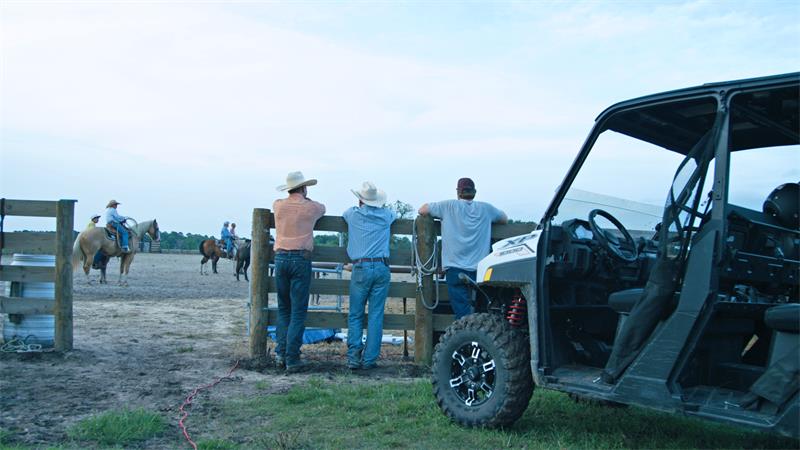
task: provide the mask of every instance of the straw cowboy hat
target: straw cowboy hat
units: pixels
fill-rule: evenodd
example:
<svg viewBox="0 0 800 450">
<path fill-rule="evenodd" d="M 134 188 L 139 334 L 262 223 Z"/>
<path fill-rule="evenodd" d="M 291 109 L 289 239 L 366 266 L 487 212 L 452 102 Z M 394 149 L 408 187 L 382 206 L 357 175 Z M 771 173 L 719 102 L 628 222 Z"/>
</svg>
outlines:
<svg viewBox="0 0 800 450">
<path fill-rule="evenodd" d="M 106 208 L 115 207 L 113 206 L 118 205 L 122 203 L 115 201 L 117 200 L 110 200 L 107 205 Z"/>
<path fill-rule="evenodd" d="M 286 184 L 277 186 L 276 190 L 281 191 L 291 190 L 299 187 L 317 185 L 317 179 L 310 179 L 306 180 L 301 171 L 289 173 L 286 178 Z"/>
<path fill-rule="evenodd" d="M 376 186 L 371 182 L 367 181 L 362 184 L 362 187 L 360 191 L 351 190 L 360 201 L 367 205 L 377 207 L 381 207 L 385 204 L 387 196 L 385 192 L 376 188 Z"/>
</svg>

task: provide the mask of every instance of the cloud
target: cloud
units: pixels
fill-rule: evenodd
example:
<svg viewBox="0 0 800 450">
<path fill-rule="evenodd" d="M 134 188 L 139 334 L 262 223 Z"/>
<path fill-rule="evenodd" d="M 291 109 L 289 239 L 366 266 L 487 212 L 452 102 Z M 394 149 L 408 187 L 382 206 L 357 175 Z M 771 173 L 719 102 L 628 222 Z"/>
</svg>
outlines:
<svg viewBox="0 0 800 450">
<path fill-rule="evenodd" d="M 150 2 L 69 3 L 5 2 L 0 10 L 0 180 L 4 193 L 20 197 L 79 198 L 80 215 L 88 215 L 110 195 L 128 199 L 125 208 L 164 211 L 159 220 L 185 231 L 217 233 L 219 218 L 248 217 L 254 206 L 270 206 L 276 186 L 291 169 L 322 179 L 317 195 L 338 212 L 351 202 L 348 190 L 370 177 L 396 198 L 415 204 L 452 195 L 454 180 L 467 173 L 479 180 L 484 199 L 520 204 L 514 216 L 527 214 L 549 199 L 600 111 L 614 101 L 693 84 L 783 71 L 795 64 L 798 47 L 797 9 L 761 11 L 757 3 L 730 4 L 721 15 L 719 3 L 690 2 L 655 5 L 594 3 L 562 4 L 516 2 L 492 6 L 337 4 Z M 509 192 L 535 192 L 531 199 L 509 198 Z M 24 180 L 38 177 L 43 182 L 31 187 Z M 174 201 L 179 198 L 185 211 L 175 212 Z"/>
</svg>

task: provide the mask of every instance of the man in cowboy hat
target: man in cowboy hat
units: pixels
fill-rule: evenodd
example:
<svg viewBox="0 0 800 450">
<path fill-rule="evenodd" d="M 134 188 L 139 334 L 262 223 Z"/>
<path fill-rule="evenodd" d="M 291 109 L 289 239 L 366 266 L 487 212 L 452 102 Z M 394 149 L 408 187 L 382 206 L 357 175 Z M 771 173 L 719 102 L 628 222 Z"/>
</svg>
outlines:
<svg viewBox="0 0 800 450">
<path fill-rule="evenodd" d="M 313 248 L 313 229 L 316 221 L 324 215 L 326 206 L 307 198 L 307 186 L 316 185 L 317 179 L 305 179 L 300 171 L 288 173 L 285 184 L 277 187 L 277 191 L 288 191 L 288 198 L 275 200 L 273 207 L 276 236 L 274 245 L 275 257 L 275 275 L 279 310 L 276 331 L 276 358 L 279 366 L 285 365 L 288 372 L 301 371 L 305 364 L 300 358 L 300 348 L 302 344 L 309 299 L 309 290 L 312 272 L 311 255 Z"/>
<path fill-rule="evenodd" d="M 86 226 L 85 230 L 89 230 L 95 228 L 101 216 L 98 214 L 94 214 L 96 215 L 91 216 L 90 222 Z"/>
<path fill-rule="evenodd" d="M 115 200 L 110 200 L 106 207 L 105 216 L 106 224 L 116 230 L 120 240 L 120 245 L 123 252 L 127 253 L 131 252 L 128 246 L 128 232 L 122 224 L 127 220 L 127 217 L 120 215 L 117 211 L 117 206 L 121 204 Z"/>
<path fill-rule="evenodd" d="M 395 212 L 383 207 L 386 200 L 386 194 L 369 181 L 363 183 L 360 190 L 351 190 L 359 200 L 359 206 L 347 209 L 342 215 L 348 226 L 348 238 L 347 253 L 353 265 L 350 287 L 347 346 L 347 364 L 350 369 L 370 369 L 375 367 L 380 353 L 384 307 L 390 283 L 390 272 L 388 264 L 391 225 L 397 217 Z M 362 342 L 363 323 L 365 306 L 369 303 L 366 347 Z"/>
<path fill-rule="evenodd" d="M 424 204 L 418 211 L 420 215 L 429 215 L 442 220 L 442 264 L 446 272 L 446 281 L 450 301 L 456 320 L 474 312 L 470 300 L 470 290 L 458 279 L 459 273 L 464 273 L 474 280 L 478 262 L 490 253 L 491 223 L 507 223 L 507 214 L 488 203 L 473 201 L 476 191 L 474 182 L 469 178 L 460 178 L 457 184 L 457 199 Z"/>
</svg>

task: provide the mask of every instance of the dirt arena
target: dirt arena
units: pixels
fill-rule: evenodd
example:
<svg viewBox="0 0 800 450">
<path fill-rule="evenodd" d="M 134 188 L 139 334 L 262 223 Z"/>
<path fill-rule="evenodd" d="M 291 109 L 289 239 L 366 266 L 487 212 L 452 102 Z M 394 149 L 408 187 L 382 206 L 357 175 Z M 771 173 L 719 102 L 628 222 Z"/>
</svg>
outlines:
<svg viewBox="0 0 800 450">
<path fill-rule="evenodd" d="M 11 433 L 12 442 L 27 445 L 52 444 L 65 441 L 67 428 L 75 422 L 95 414 L 126 408 L 142 408 L 163 413 L 174 428 L 174 434 L 152 444 L 172 447 L 179 441 L 178 408 L 193 389 L 226 374 L 237 361 L 247 357 L 248 283 L 234 279 L 232 261 L 219 261 L 219 274 L 200 275 L 200 255 L 137 254 L 126 287 L 117 286 L 118 260 L 110 261 L 108 285 L 87 285 L 83 272 L 76 272 L 74 279 L 74 350 L 66 353 L 0 353 L 0 428 Z M 202 414 L 203 399 L 284 392 L 293 383 L 301 383 L 313 374 L 329 376 L 345 371 L 345 345 L 339 341 L 304 346 L 304 355 L 312 363 L 306 374 L 288 375 L 271 368 L 240 367 L 233 373 L 233 382 L 225 382 L 198 396 L 190 411 L 189 425 L 191 433 L 192 418 Z M 403 346 L 384 344 L 382 351 L 382 368 L 352 379 L 368 382 L 376 378 L 408 378 L 425 374 L 403 358 Z M 269 380 L 269 389 L 255 389 L 259 380 Z M 335 298 L 323 298 L 322 303 L 333 303 Z M 92 271 L 92 278 L 97 280 L 100 272 Z M 389 307 L 397 311 L 398 299 Z"/>
</svg>

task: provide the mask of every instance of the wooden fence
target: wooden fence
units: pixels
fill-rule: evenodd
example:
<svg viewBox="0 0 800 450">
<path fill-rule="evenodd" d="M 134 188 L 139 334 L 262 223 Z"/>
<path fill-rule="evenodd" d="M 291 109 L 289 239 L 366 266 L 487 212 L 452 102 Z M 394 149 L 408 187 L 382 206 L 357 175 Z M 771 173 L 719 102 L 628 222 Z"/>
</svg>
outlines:
<svg viewBox="0 0 800 450">
<path fill-rule="evenodd" d="M 267 325 L 277 323 L 277 301 L 268 304 L 269 294 L 277 292 L 274 277 L 269 277 L 269 262 L 272 258 L 272 249 L 269 243 L 271 231 L 274 227 L 273 215 L 269 209 L 253 209 L 252 269 L 251 286 L 250 357 L 261 358 L 266 355 Z M 434 300 L 436 286 L 432 275 L 423 278 L 422 289 L 419 293 L 416 282 L 394 281 L 390 283 L 388 298 L 415 298 L 415 314 L 384 314 L 384 330 L 415 330 L 414 355 L 416 363 L 430 364 L 433 348 L 433 331 L 443 331 L 454 320 L 451 314 L 435 314 L 422 303 L 421 294 L 429 305 Z M 402 219 L 395 221 L 391 228 L 392 234 L 412 235 L 412 227 L 416 226 L 419 256 L 425 262 L 431 255 L 440 232 L 440 223 L 427 216 L 420 216 L 417 221 Z M 306 327 L 347 328 L 347 312 L 311 311 L 307 314 Z M 310 288 L 311 294 L 332 295 L 349 295 L 349 280 L 327 279 L 312 279 Z M 345 263 L 349 261 L 345 248 L 316 246 L 312 254 L 312 260 L 316 262 L 328 262 Z M 491 239 L 496 240 L 527 233 L 533 230 L 533 224 L 517 224 L 493 225 Z M 340 216 L 325 216 L 316 223 L 315 231 L 347 232 L 347 224 Z M 408 266 L 412 264 L 412 254 L 410 250 L 393 250 L 390 255 L 390 266 Z M 442 281 L 439 285 L 439 299 L 447 299 L 446 285 Z"/>
<path fill-rule="evenodd" d="M 1 199 L 0 204 L 0 212 L 3 222 L 6 216 L 56 217 L 56 232 L 0 232 L 0 251 L 5 253 L 0 261 L 0 281 L 15 282 L 55 282 L 55 299 L 8 297 L 0 296 L 0 314 L 54 314 L 55 323 L 54 338 L 55 351 L 65 351 L 73 349 L 73 281 L 71 257 L 72 253 L 75 200 L 43 201 Z M 55 255 L 55 267 L 10 266 L 11 252 Z"/>
</svg>

